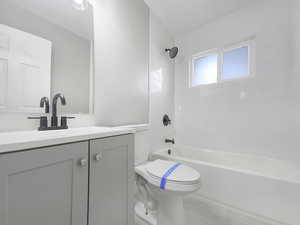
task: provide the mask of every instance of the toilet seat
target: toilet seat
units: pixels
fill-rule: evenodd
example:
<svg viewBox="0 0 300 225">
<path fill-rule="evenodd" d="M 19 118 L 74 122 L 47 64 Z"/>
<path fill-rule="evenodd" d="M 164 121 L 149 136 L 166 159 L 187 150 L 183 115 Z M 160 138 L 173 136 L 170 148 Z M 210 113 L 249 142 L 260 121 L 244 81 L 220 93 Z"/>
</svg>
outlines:
<svg viewBox="0 0 300 225">
<path fill-rule="evenodd" d="M 189 167 L 182 164 L 179 166 L 166 178 L 167 182 L 171 182 L 180 184 L 185 185 L 198 183 L 200 178 L 200 175 L 197 171 L 190 167 Z M 155 162 L 149 163 L 147 167 L 147 171 L 153 179 L 156 179 L 161 180 L 167 170 L 173 166 L 177 164 L 176 162 L 163 160 L 156 160 Z"/>
<path fill-rule="evenodd" d="M 166 183 L 164 190 L 170 191 L 183 192 L 192 192 L 200 187 L 200 175 L 197 171 L 190 167 L 182 164 L 176 168 L 169 176 L 165 177 Z M 177 164 L 177 162 L 162 160 L 159 159 L 152 162 L 149 162 L 143 165 L 136 167 L 136 173 L 140 175 L 151 184 L 159 188 L 162 179 L 166 172 L 173 166 Z"/>
</svg>

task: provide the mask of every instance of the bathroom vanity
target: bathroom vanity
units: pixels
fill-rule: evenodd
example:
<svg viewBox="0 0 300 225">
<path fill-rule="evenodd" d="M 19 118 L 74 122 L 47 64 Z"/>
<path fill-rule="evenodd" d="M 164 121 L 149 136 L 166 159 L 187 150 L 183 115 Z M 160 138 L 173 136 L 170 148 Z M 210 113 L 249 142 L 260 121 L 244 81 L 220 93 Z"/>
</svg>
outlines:
<svg viewBox="0 0 300 225">
<path fill-rule="evenodd" d="M 88 225 L 126 224 L 132 225 L 134 217 L 133 212 L 134 158 L 134 130 L 122 128 L 87 127 L 65 130 L 40 132 L 36 131 L 4 133 L 0 135 L 0 225 L 12 224 L 17 225 Z"/>
</svg>

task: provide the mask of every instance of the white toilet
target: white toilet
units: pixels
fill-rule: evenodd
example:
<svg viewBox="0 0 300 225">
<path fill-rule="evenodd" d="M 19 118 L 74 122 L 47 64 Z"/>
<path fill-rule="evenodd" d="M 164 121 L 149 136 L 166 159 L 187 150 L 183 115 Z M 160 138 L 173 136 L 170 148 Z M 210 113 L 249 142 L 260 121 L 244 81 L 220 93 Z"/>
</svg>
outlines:
<svg viewBox="0 0 300 225">
<path fill-rule="evenodd" d="M 169 225 L 185 225 L 184 221 L 183 196 L 197 191 L 200 187 L 200 174 L 192 168 L 176 162 L 161 160 L 157 160 L 136 167 L 135 170 L 137 177 L 137 183 L 138 189 L 144 194 L 145 198 L 144 204 L 138 203 L 136 206 L 136 214 L 137 220 L 143 221 L 144 224 Z M 155 209 L 156 213 L 151 212 Z M 152 202 L 150 198 L 155 199 Z"/>
</svg>

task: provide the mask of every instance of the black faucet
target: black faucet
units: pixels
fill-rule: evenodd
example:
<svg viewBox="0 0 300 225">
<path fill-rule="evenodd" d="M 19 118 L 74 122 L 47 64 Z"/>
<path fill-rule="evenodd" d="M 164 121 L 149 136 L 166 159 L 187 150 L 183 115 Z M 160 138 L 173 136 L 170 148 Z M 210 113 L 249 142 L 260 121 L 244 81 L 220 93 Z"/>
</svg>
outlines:
<svg viewBox="0 0 300 225">
<path fill-rule="evenodd" d="M 165 143 L 170 143 L 175 144 L 175 139 L 174 138 L 172 139 L 165 139 Z"/>
<path fill-rule="evenodd" d="M 69 119 L 73 119 L 76 117 L 61 116 L 61 121 L 60 126 L 58 126 L 57 107 L 57 103 L 59 98 L 61 101 L 62 105 L 66 105 L 66 101 L 64 96 L 61 94 L 57 94 L 53 97 L 52 108 L 52 113 L 51 122 L 51 126 L 48 126 L 48 117 L 45 115 L 44 115 L 37 117 L 28 117 L 28 119 L 39 119 L 40 121 L 40 125 L 38 129 L 39 131 L 54 130 L 68 129 L 68 125 L 67 120 Z M 45 107 L 45 112 L 46 114 L 49 113 L 49 100 L 47 97 L 43 97 L 40 101 L 40 107 L 43 108 Z"/>
<path fill-rule="evenodd" d="M 57 127 L 58 125 L 57 108 L 57 103 L 59 98 L 61 100 L 61 105 L 66 105 L 66 101 L 64 95 L 63 95 L 59 93 L 60 94 L 57 94 L 53 97 L 52 108 L 51 126 L 53 127 Z"/>
</svg>

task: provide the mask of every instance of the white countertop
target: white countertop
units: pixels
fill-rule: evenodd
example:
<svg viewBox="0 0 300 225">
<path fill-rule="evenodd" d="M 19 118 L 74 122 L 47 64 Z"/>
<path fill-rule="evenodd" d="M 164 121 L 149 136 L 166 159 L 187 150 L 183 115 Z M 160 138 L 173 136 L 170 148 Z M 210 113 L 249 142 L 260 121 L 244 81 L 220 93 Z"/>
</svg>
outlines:
<svg viewBox="0 0 300 225">
<path fill-rule="evenodd" d="M 71 128 L 67 130 L 45 131 L 36 131 L 38 130 L 30 131 L 24 131 L 12 132 L 0 133 L 0 154 L 28 149 L 37 148 L 48 146 L 68 143 L 88 140 L 113 136 L 135 133 L 135 130 L 131 128 L 119 127 L 109 128 L 111 127 L 83 127 L 81 128 Z"/>
</svg>

